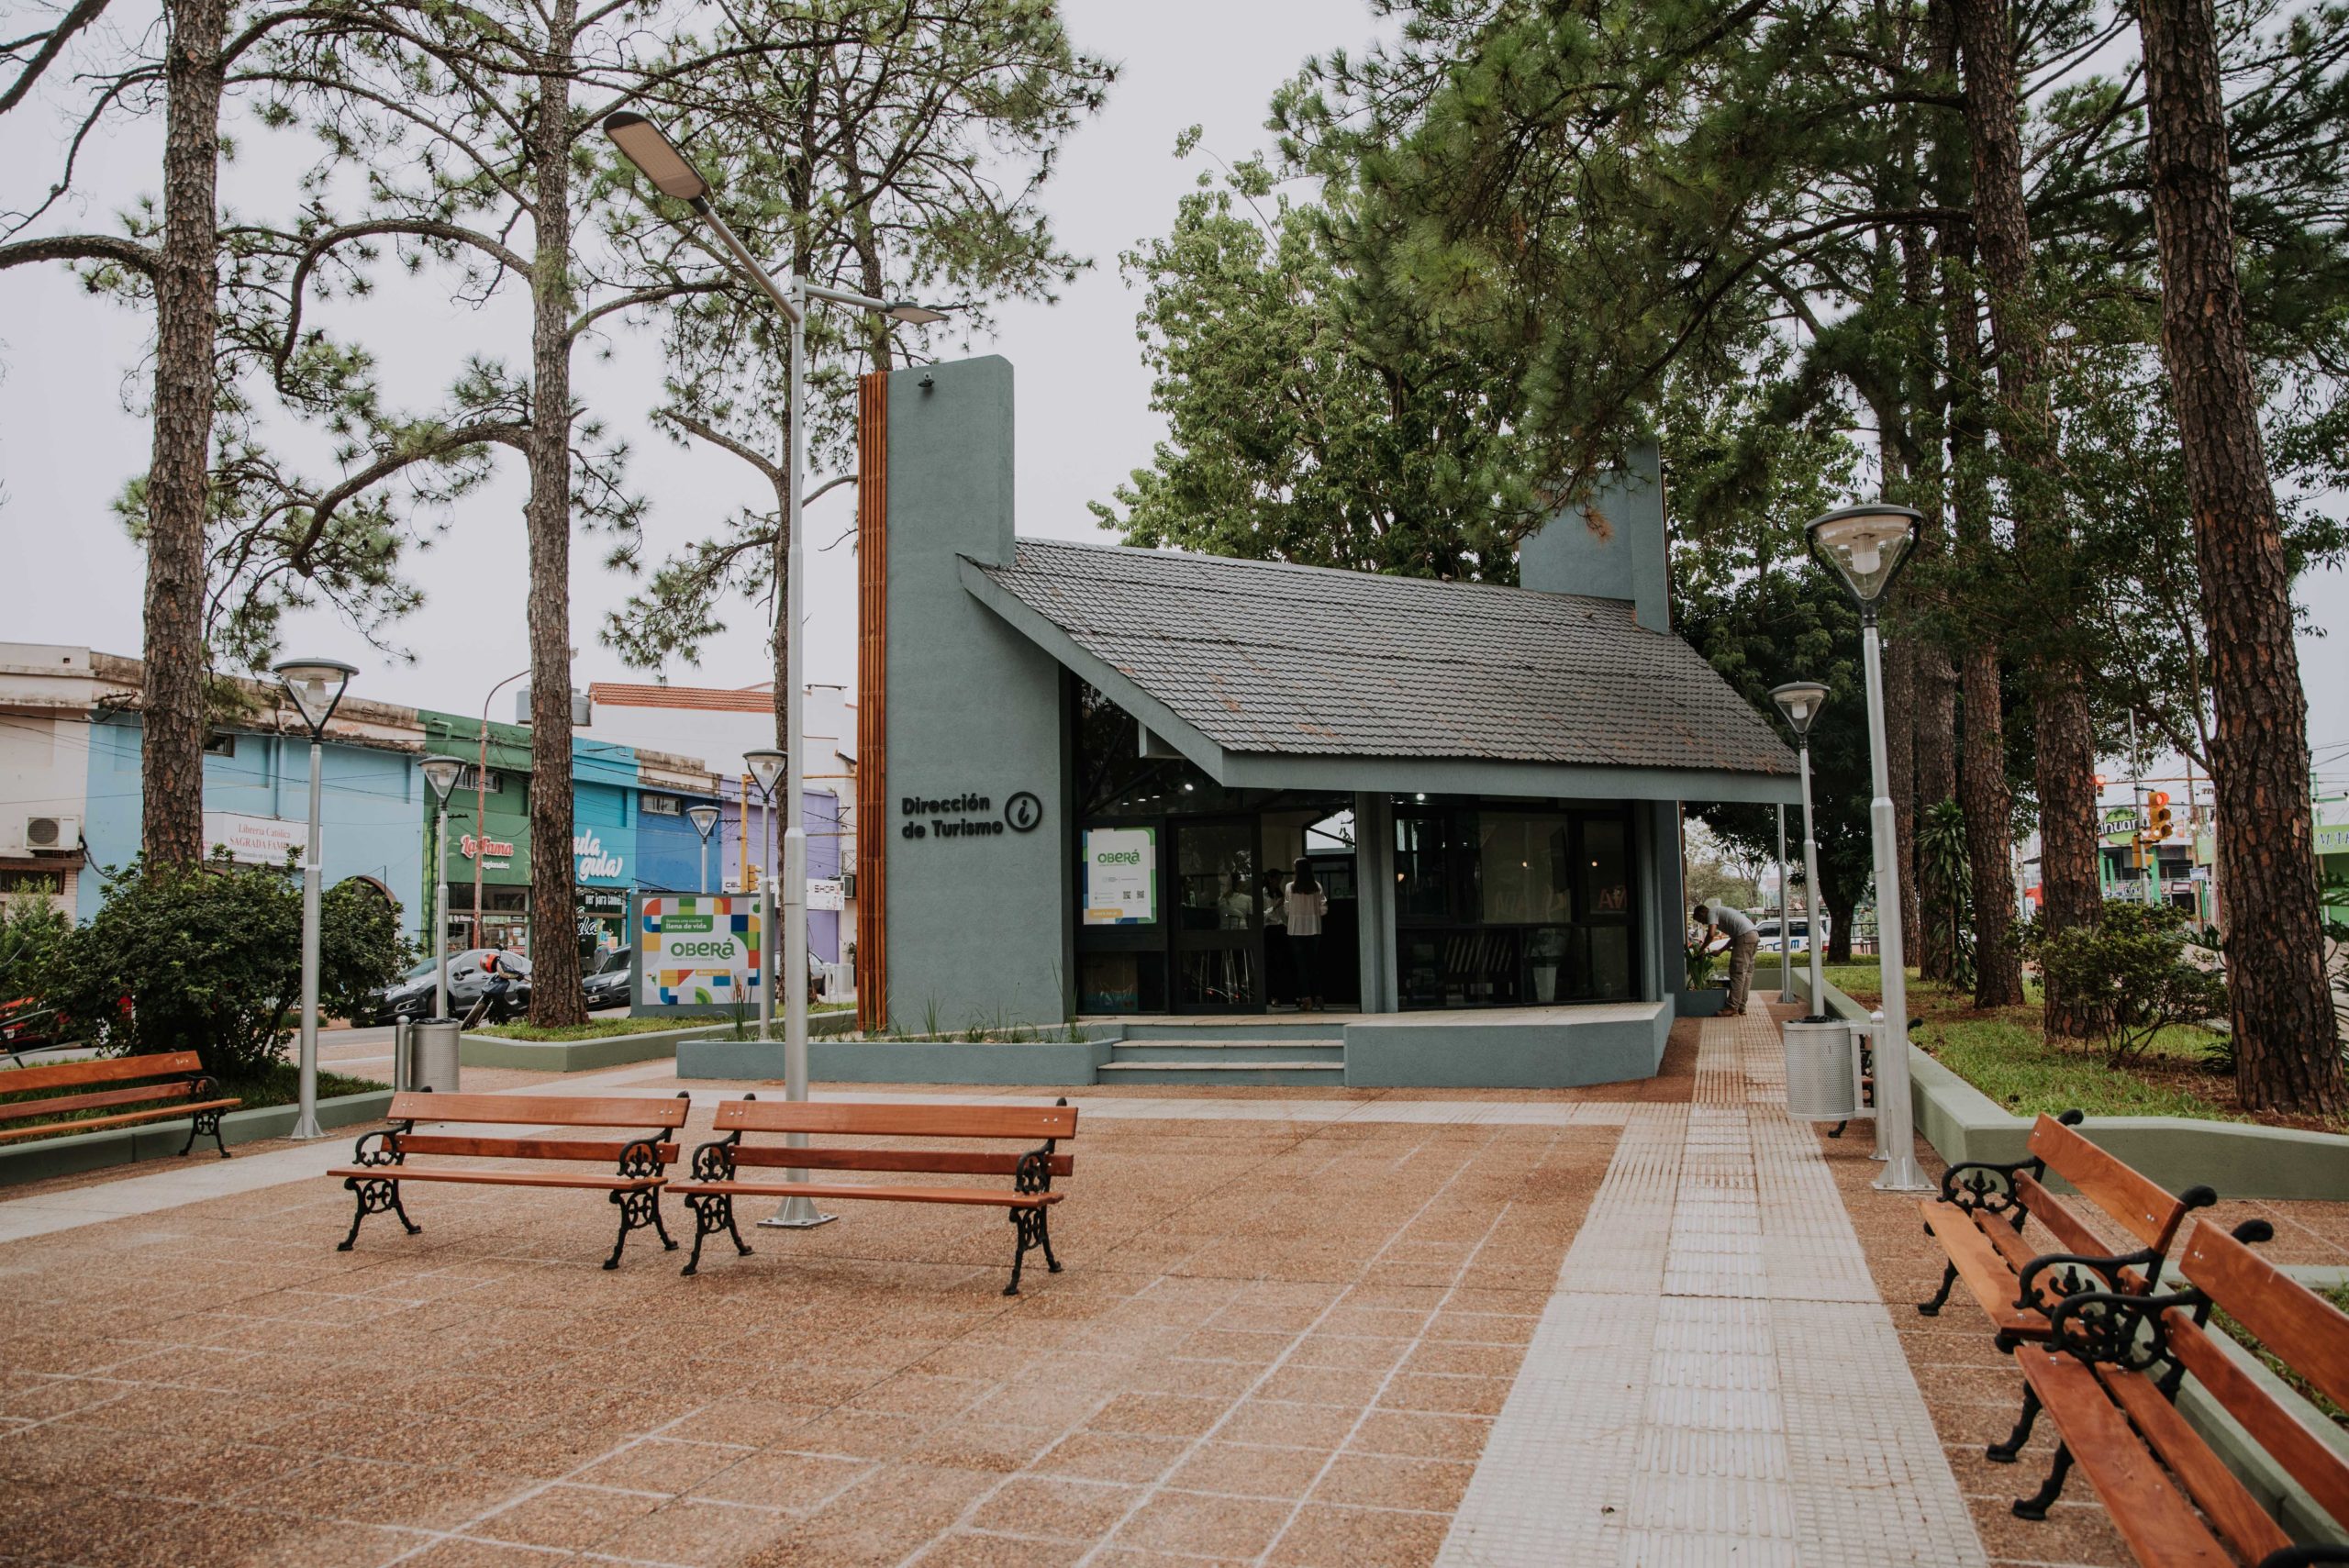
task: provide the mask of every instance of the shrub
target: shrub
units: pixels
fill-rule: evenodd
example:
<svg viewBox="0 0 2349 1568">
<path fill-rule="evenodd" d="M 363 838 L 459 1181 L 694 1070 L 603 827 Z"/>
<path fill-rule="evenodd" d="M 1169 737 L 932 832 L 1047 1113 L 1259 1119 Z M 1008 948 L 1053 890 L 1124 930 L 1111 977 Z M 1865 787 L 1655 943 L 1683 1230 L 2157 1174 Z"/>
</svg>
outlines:
<svg viewBox="0 0 2349 1568">
<path fill-rule="evenodd" d="M 72 928 L 72 920 L 55 909 L 47 897 L 32 896 L 0 903 L 0 1011 L 33 995 L 38 987 L 38 978 L 56 945 Z"/>
<path fill-rule="evenodd" d="M 93 922 L 62 934 L 41 966 L 37 992 L 109 1054 L 196 1050 L 206 1070 L 227 1080 L 247 1079 L 267 1072 L 298 1019 L 301 979 L 301 884 L 286 869 L 233 865 L 223 856 L 195 867 L 148 866 L 142 862 L 106 873 L 106 900 Z M 324 891 L 321 902 L 320 1017 L 360 1015 L 410 959 L 395 908 L 367 884 L 347 882 Z"/>
<path fill-rule="evenodd" d="M 2170 906 L 2115 901 L 2104 904 L 2096 922 L 2050 933 L 2036 919 L 2024 929 L 2021 939 L 2025 955 L 2038 963 L 2044 982 L 2094 1010 L 2106 1062 L 2116 1066 L 2140 1058 L 2166 1027 L 2227 1015 L 2225 978 L 2193 962 L 2188 952 L 2185 913 Z"/>
<path fill-rule="evenodd" d="M 1720 956 L 1709 946 L 1710 934 L 1709 930 L 1705 935 L 1688 941 L 1686 948 L 1687 962 L 1686 988 L 1692 991 L 1703 990 L 1710 984 Z"/>
</svg>

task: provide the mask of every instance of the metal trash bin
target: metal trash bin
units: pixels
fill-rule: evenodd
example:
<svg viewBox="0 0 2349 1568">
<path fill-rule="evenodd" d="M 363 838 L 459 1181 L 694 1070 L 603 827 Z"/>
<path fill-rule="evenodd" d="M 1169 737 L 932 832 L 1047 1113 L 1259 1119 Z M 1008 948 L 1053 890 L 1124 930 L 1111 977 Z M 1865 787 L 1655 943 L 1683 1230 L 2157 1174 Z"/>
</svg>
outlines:
<svg viewBox="0 0 2349 1568">
<path fill-rule="evenodd" d="M 1852 1026 L 1842 1019 L 1791 1020 L 1783 1026 L 1787 1114 L 1795 1119 L 1841 1121 L 1853 1118 L 1856 1108 Z"/>
<path fill-rule="evenodd" d="M 451 1095 L 460 1091 L 460 1025 L 457 1019 L 423 1019 L 413 1022 L 406 1031 L 404 1060 L 400 1062 L 399 1087 Z"/>
</svg>

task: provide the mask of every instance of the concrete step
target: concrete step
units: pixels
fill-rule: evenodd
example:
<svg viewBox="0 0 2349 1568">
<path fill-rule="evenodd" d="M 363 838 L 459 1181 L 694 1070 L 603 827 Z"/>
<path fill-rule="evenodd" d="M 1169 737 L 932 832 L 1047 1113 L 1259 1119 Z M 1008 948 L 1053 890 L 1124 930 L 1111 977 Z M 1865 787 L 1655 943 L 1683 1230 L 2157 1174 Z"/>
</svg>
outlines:
<svg viewBox="0 0 2349 1568">
<path fill-rule="evenodd" d="M 1197 1022 L 1159 1021 L 1125 1023 L 1119 1026 L 1126 1040 L 1209 1041 L 1243 1035 L 1250 1040 L 1315 1040 L 1340 1041 L 1343 1037 L 1343 1024 L 1307 1016 L 1249 1016 L 1242 1020 L 1228 1018 L 1204 1018 Z"/>
<path fill-rule="evenodd" d="M 1208 1040 L 1151 1040 L 1116 1042 L 1111 1046 L 1113 1062 L 1195 1062 L 1201 1065 L 1231 1063 L 1246 1061 L 1343 1062 L 1344 1046 L 1338 1040 L 1258 1039 L 1220 1039 Z"/>
<path fill-rule="evenodd" d="M 1334 1087 L 1343 1086 L 1343 1061 L 1267 1060 L 1245 1059 L 1238 1061 L 1213 1062 L 1152 1061 L 1110 1062 L 1097 1068 L 1101 1084 L 1136 1083 L 1201 1085 L 1258 1084 Z"/>
</svg>

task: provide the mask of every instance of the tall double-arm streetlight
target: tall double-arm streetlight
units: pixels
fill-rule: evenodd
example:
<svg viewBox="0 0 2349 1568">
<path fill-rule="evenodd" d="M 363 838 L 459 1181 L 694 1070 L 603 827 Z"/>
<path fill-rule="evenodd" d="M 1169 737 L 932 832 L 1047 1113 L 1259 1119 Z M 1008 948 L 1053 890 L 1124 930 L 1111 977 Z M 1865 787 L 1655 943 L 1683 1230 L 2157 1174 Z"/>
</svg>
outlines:
<svg viewBox="0 0 2349 1568">
<path fill-rule="evenodd" d="M 303 864 L 301 1009 L 296 1123 L 291 1135 L 297 1139 L 314 1139 L 324 1135 L 317 1118 L 317 1032 L 320 954 L 322 762 L 324 732 L 357 669 L 353 665 L 328 658 L 285 660 L 272 667 L 310 733 L 306 852 Z"/>
<path fill-rule="evenodd" d="M 874 312 L 903 323 L 921 325 L 944 319 L 943 313 L 908 300 L 889 301 L 819 285 L 796 275 L 780 285 L 714 210 L 709 183 L 656 124 L 641 115 L 624 111 L 607 116 L 602 128 L 619 151 L 664 195 L 686 203 L 716 239 L 732 267 L 785 314 L 789 326 L 785 592 L 779 610 L 785 651 L 785 777 L 781 793 L 789 811 L 784 831 L 782 958 L 770 971 L 770 985 L 784 985 L 786 1098 L 805 1101 L 807 1093 L 806 890 L 807 846 L 801 808 L 805 787 L 802 654 L 804 549 L 801 517 L 805 461 L 805 320 L 813 301 Z M 805 1198 L 789 1198 L 770 1224 L 814 1224 L 830 1217 L 817 1216 Z M 771 1009 L 771 992 L 763 986 L 763 1003 Z M 787 1173 L 785 1180 L 804 1181 L 804 1173 Z"/>
<path fill-rule="evenodd" d="M 1832 511 L 1807 526 L 1810 549 L 1838 573 L 1859 606 L 1862 624 L 1872 769 L 1871 825 L 1875 862 L 1879 958 L 1884 1018 L 1875 1051 L 1877 1124 L 1887 1159 L 1887 1168 L 1873 1184 L 1884 1191 L 1922 1191 L 1929 1187 L 1915 1160 L 1908 1054 L 1908 1029 L 1896 815 L 1890 794 L 1878 613 L 1906 560 L 1923 516 L 1913 509 L 1880 502 Z"/>
</svg>

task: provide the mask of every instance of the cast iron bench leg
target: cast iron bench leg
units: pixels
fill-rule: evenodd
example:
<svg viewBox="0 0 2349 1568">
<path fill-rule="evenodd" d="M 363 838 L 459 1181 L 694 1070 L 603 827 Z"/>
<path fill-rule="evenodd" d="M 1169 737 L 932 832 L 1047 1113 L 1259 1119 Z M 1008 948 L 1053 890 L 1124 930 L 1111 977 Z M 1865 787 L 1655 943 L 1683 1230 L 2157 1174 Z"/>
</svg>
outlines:
<svg viewBox="0 0 2349 1568">
<path fill-rule="evenodd" d="M 2068 1444 L 2058 1444 L 2050 1472 L 2039 1491 L 2031 1497 L 2015 1501 L 2011 1510 L 2018 1518 L 2043 1521 L 2049 1509 L 2060 1496 L 2074 1460 Z"/>
<path fill-rule="evenodd" d="M 696 1216 L 696 1230 L 690 1260 L 681 1273 L 685 1276 L 696 1275 L 705 1239 L 722 1229 L 730 1236 L 740 1256 L 751 1255 L 752 1250 L 742 1240 L 736 1226 L 730 1195 L 691 1195 L 685 1200 Z"/>
<path fill-rule="evenodd" d="M 2034 1387 L 2026 1384 L 2023 1402 L 2017 1424 L 2010 1434 L 2004 1441 L 1989 1445 L 1986 1451 L 1986 1457 L 1994 1462 L 2011 1463 L 2016 1462 L 2021 1450 L 2028 1441 L 2043 1405 Z"/>
<path fill-rule="evenodd" d="M 614 1189 L 610 1200 L 620 1208 L 620 1221 L 614 1251 L 602 1267 L 612 1271 L 618 1267 L 628 1235 L 633 1229 L 652 1228 L 660 1235 L 665 1249 L 674 1250 L 678 1244 L 668 1236 L 661 1219 L 658 1205 L 659 1188 Z"/>
<path fill-rule="evenodd" d="M 183 1158 L 189 1153 L 198 1137 L 208 1135 L 213 1137 L 221 1158 L 230 1157 L 221 1138 L 220 1128 L 221 1111 L 198 1112 L 192 1116 L 189 1136 L 179 1153 Z"/>
<path fill-rule="evenodd" d="M 344 1184 L 355 1195 L 355 1210 L 350 1231 L 336 1250 L 347 1251 L 352 1250 L 364 1218 L 374 1213 L 394 1212 L 409 1235 L 420 1233 L 421 1228 L 407 1218 L 402 1206 L 397 1180 L 348 1177 Z"/>
<path fill-rule="evenodd" d="M 1936 1317 L 1949 1299 L 1953 1287 L 1960 1275 L 1954 1262 L 1945 1264 L 1943 1276 L 1937 1291 L 1928 1301 L 1917 1304 L 1916 1310 L 1920 1316 Z"/>
</svg>

